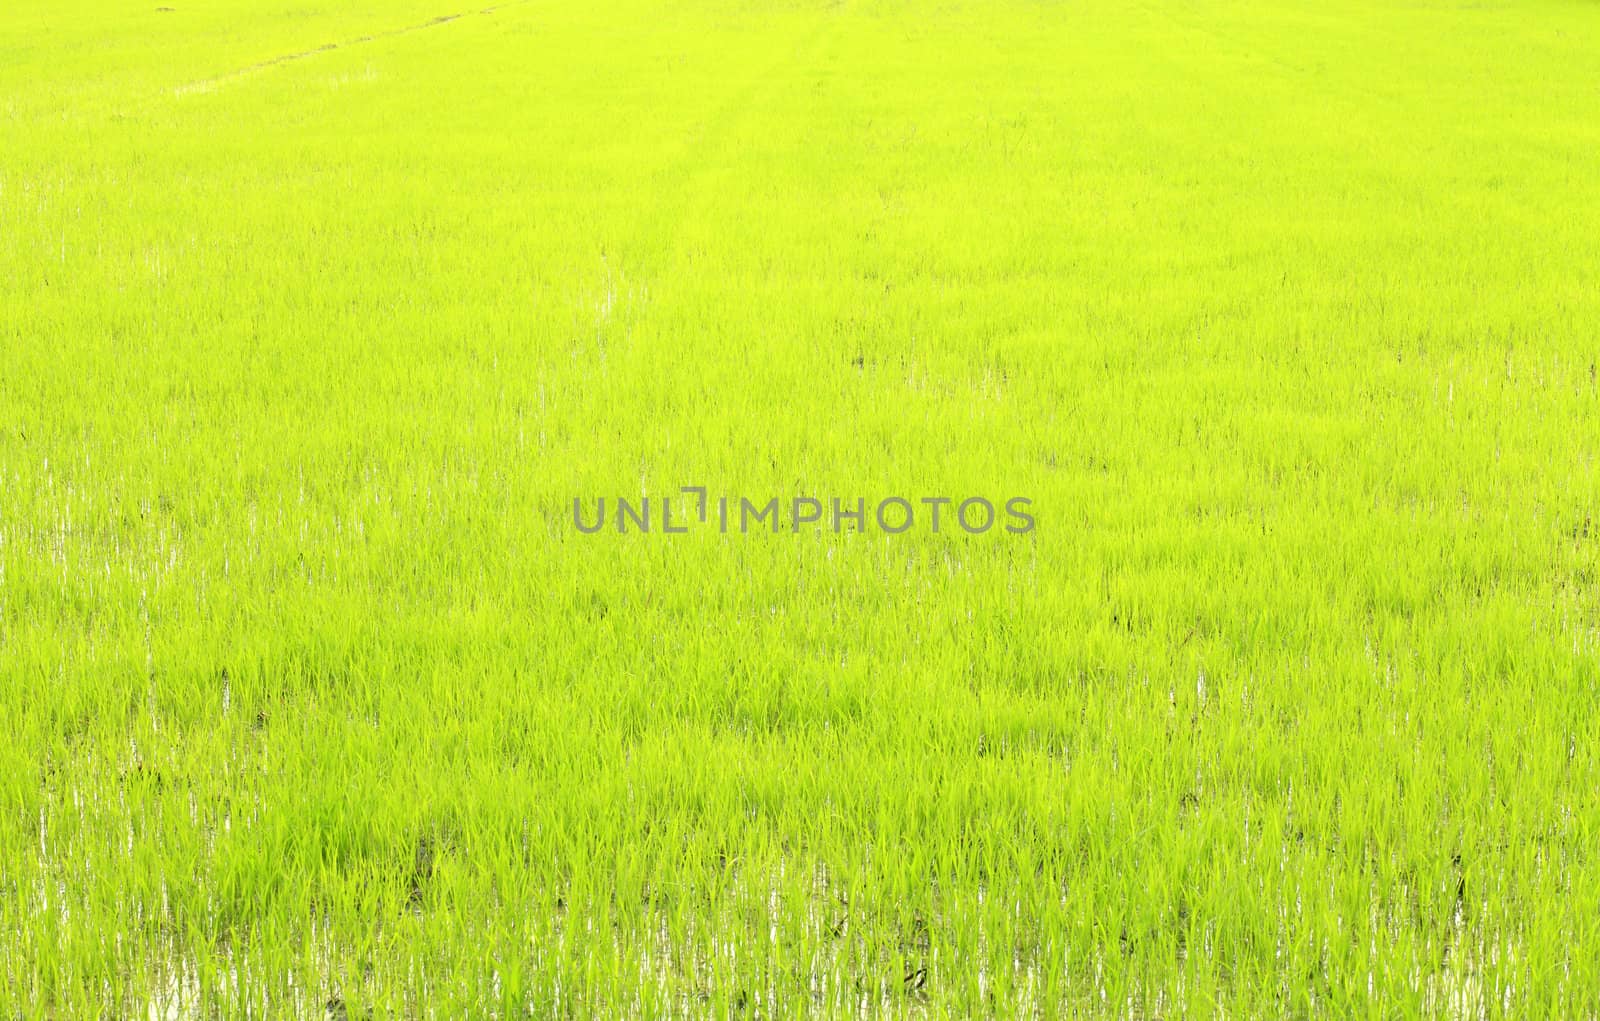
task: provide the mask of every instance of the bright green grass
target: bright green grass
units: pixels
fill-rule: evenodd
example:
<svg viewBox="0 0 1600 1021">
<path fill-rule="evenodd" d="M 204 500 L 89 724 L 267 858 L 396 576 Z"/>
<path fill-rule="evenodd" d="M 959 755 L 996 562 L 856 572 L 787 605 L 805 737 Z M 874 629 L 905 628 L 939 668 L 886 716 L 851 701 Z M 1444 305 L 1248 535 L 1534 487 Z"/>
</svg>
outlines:
<svg viewBox="0 0 1600 1021">
<path fill-rule="evenodd" d="M 319 1018 L 331 999 L 351 1017 L 1595 1017 L 1600 1010 L 1600 469 L 1600 7 L 1593 3 L 1107 2 L 640 6 L 404 0 L 316 6 L 224 0 L 10 0 L 0 26 L 0 1018 Z M 571 499 L 669 494 L 694 483 L 733 495 L 1034 497 L 1034 534 L 577 535 Z"/>
</svg>

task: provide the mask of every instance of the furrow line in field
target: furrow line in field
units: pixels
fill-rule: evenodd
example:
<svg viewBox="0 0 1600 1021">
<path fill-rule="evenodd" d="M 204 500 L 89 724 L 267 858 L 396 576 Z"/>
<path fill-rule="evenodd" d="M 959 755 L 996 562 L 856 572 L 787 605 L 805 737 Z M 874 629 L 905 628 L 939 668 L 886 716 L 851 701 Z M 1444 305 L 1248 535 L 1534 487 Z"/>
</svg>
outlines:
<svg viewBox="0 0 1600 1021">
<path fill-rule="evenodd" d="M 321 54 L 355 46 L 403 36 L 454 22 L 470 15 L 490 15 L 506 8 L 523 5 L 530 0 L 511 0 L 507 3 L 485 7 L 474 11 L 464 11 L 437 16 L 426 21 L 380 32 L 371 33 L 262 60 L 228 72 L 199 79 L 174 87 L 173 94 L 179 97 L 191 94 L 212 92 L 219 86 L 274 67 L 306 59 Z"/>
</svg>

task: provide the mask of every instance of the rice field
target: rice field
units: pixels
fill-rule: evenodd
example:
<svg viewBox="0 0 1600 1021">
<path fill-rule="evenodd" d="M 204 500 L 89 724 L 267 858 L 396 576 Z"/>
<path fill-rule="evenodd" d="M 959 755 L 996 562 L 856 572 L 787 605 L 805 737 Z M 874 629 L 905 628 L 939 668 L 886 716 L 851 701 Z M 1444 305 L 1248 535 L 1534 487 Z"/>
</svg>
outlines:
<svg viewBox="0 0 1600 1021">
<path fill-rule="evenodd" d="M 0 28 L 0 1019 L 908 1018 L 1600 1018 L 1600 6 L 1583 0 L 1071 0 L 556 2 L 540 0 L 6 0 Z"/>
</svg>

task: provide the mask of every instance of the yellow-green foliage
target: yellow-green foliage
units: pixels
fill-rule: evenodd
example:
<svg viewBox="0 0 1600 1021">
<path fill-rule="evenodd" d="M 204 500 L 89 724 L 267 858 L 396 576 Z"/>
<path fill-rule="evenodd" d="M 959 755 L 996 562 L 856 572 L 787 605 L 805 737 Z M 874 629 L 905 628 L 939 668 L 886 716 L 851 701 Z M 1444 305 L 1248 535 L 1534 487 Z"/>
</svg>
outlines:
<svg viewBox="0 0 1600 1021">
<path fill-rule="evenodd" d="M 1594 1017 L 1600 1009 L 1599 668 L 1600 6 L 1576 0 L 1491 3 L 1148 0 L 632 4 L 425 0 L 6 0 L 0 28 L 0 1018 L 635 1017 Z M 1031 496 L 1035 532 L 578 534 L 573 499 L 661 497 L 688 485 L 748 497 Z"/>
</svg>

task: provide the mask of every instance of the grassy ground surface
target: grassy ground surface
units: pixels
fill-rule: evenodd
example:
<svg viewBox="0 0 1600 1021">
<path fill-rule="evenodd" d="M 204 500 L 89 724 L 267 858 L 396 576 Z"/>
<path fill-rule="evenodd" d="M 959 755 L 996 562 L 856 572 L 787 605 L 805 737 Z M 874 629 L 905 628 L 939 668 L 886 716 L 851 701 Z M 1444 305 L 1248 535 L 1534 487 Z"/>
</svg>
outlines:
<svg viewBox="0 0 1600 1021">
<path fill-rule="evenodd" d="M 1595 1017 L 1600 1008 L 1600 595 L 1600 7 L 1590 2 L 707 4 L 11 0 L 0 19 L 0 1018 L 630 1017 Z M 693 484 L 736 497 L 1033 499 L 1034 532 L 854 531 L 581 535 L 572 500 L 672 495 Z"/>
</svg>

